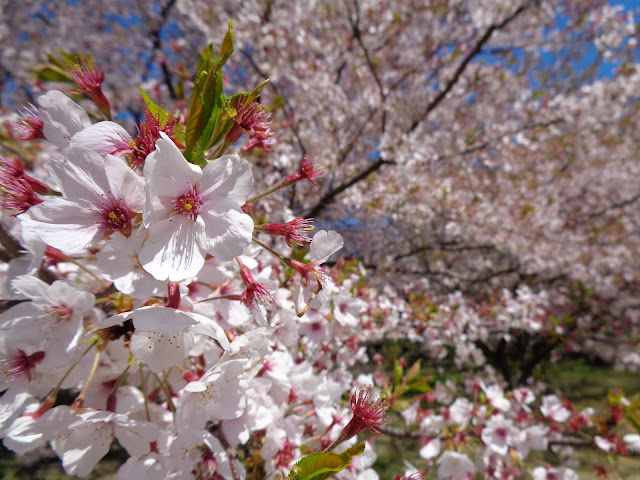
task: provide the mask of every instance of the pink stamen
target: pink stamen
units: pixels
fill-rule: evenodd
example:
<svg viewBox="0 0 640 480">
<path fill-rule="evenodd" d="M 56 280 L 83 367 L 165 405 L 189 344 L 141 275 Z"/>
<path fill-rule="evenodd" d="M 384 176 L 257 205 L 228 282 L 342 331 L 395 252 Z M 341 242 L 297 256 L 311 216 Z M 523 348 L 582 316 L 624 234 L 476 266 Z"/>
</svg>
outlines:
<svg viewBox="0 0 640 480">
<path fill-rule="evenodd" d="M 52 192 L 46 185 L 26 174 L 21 160 L 17 158 L 10 159 L 0 156 L 0 205 L 6 209 L 19 211 L 15 215 L 25 212 L 28 208 L 43 202 L 40 198 L 36 196 L 35 192 L 43 194 Z"/>
<path fill-rule="evenodd" d="M 264 111 L 262 105 L 258 103 L 246 103 L 246 99 L 239 99 L 234 106 L 237 112 L 233 119 L 234 125 L 225 137 L 225 143 L 229 145 L 235 144 L 243 134 L 248 134 L 250 137 L 249 141 L 241 148 L 241 151 L 247 151 L 256 148 L 260 148 L 270 152 L 270 145 L 274 144 L 270 127 L 270 117 L 269 113 Z"/>
<path fill-rule="evenodd" d="M 118 232 L 128 238 L 132 232 L 132 227 L 131 222 L 133 213 L 123 200 L 114 198 L 111 194 L 107 194 L 104 203 L 97 206 L 99 217 L 98 223 L 105 232 L 105 235 L 110 235 L 113 233 Z"/>
<path fill-rule="evenodd" d="M 175 137 L 175 131 L 180 122 L 178 118 L 171 116 L 164 125 L 161 124 L 159 118 L 153 115 L 147 107 L 145 110 L 145 122 L 140 124 L 138 128 L 138 136 L 131 146 L 132 151 L 128 154 L 131 164 L 135 167 L 143 166 L 148 155 L 155 150 L 155 143 L 161 137 L 160 132 L 165 133 L 174 143 L 180 149 L 186 148 Z"/>
<path fill-rule="evenodd" d="M 384 416 L 389 407 L 384 396 L 380 397 L 374 402 L 371 397 L 371 386 L 358 388 L 351 398 L 351 405 L 353 417 L 347 425 L 342 430 L 338 438 L 327 450 L 331 450 L 341 443 L 351 438 L 366 429 L 377 435 L 383 434 L 376 427 L 382 426 L 388 423 L 389 420 Z"/>
<path fill-rule="evenodd" d="M 312 159 L 310 160 L 305 156 L 302 160 L 298 171 L 295 173 L 285 178 L 283 182 L 284 185 L 291 185 L 299 181 L 306 179 L 313 185 L 317 187 L 319 185 L 312 180 L 326 175 L 326 167 L 323 165 L 319 165 L 316 160 Z"/>
<path fill-rule="evenodd" d="M 197 220 L 198 212 L 203 203 L 194 187 L 190 191 L 180 196 L 173 200 L 174 210 L 174 214 L 181 214 L 189 218 L 194 221 Z"/>
<path fill-rule="evenodd" d="M 31 379 L 31 371 L 35 369 L 36 365 L 41 363 L 45 355 L 45 351 L 40 350 L 28 356 L 23 350 L 19 349 L 15 356 L 6 360 L 3 364 L 4 371 L 12 380 L 24 374 L 30 382 Z"/>
<path fill-rule="evenodd" d="M 44 139 L 45 137 L 43 133 L 43 121 L 37 116 L 37 112 L 35 107 L 32 105 L 19 112 L 19 121 L 11 126 L 19 133 L 18 138 L 23 141 L 28 141 L 40 139 Z"/>
<path fill-rule="evenodd" d="M 80 87 L 81 92 L 86 94 L 91 98 L 102 113 L 109 117 L 111 108 L 110 103 L 103 93 L 101 89 L 105 76 L 104 70 L 98 67 L 93 59 L 87 60 L 81 59 L 78 63 L 73 65 L 72 69 L 69 70 L 69 73 L 74 82 Z"/>
<path fill-rule="evenodd" d="M 238 256 L 236 259 L 240 266 L 240 274 L 247 287 L 241 296 L 241 301 L 249 308 L 255 308 L 261 304 L 273 304 L 274 302 L 273 298 L 267 286 L 256 282 L 250 271 L 241 261 Z"/>
<path fill-rule="evenodd" d="M 290 248 L 294 248 L 294 244 L 301 246 L 305 243 L 309 243 L 313 240 L 307 236 L 306 232 L 314 230 L 313 219 L 296 218 L 284 224 L 265 224 L 257 226 L 256 229 L 268 234 L 275 235 L 284 236 L 287 244 Z"/>
</svg>

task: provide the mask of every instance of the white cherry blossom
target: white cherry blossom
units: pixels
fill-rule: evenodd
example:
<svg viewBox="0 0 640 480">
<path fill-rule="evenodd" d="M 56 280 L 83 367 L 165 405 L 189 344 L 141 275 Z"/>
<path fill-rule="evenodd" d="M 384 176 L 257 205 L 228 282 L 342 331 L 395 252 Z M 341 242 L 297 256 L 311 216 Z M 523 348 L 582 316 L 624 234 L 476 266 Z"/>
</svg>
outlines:
<svg viewBox="0 0 640 480">
<path fill-rule="evenodd" d="M 81 147 L 69 147 L 63 151 L 63 158 L 56 159 L 50 163 L 51 172 L 58 180 L 63 196 L 50 198 L 19 216 L 23 229 L 32 231 L 48 244 L 68 254 L 82 253 L 86 248 L 99 242 L 106 235 L 116 232 L 129 236 L 132 231 L 132 222 L 136 214 L 142 211 L 145 199 L 142 178 L 130 169 L 124 160 L 110 155 L 102 157 L 94 151 Z"/>
<path fill-rule="evenodd" d="M 240 209 L 252 190 L 253 178 L 249 163 L 236 155 L 227 155 L 211 161 L 204 169 L 189 163 L 171 140 L 164 135 L 156 144 L 156 150 L 147 157 L 144 168 L 147 192 L 147 199 L 144 211 L 144 224 L 149 230 L 147 239 L 142 247 L 138 258 L 145 269 L 159 280 L 179 281 L 196 275 L 204 265 L 205 254 L 209 253 L 220 260 L 230 260 L 250 245 L 253 231 L 253 220 Z"/>
</svg>

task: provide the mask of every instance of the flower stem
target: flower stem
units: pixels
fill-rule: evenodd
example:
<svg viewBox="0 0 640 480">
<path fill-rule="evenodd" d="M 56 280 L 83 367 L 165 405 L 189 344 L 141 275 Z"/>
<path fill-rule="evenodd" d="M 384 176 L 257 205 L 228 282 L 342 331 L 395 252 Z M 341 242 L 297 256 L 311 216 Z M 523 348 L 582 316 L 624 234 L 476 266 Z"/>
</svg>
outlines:
<svg viewBox="0 0 640 480">
<path fill-rule="evenodd" d="M 67 261 L 77 266 L 96 280 L 105 288 L 109 287 L 110 285 L 99 277 L 93 272 L 76 260 L 70 257 Z"/>
<path fill-rule="evenodd" d="M 19 242 L 0 224 L 0 243 L 4 247 L 10 258 L 16 258 L 22 255 L 22 248 Z"/>
<path fill-rule="evenodd" d="M 289 186 L 283 182 L 278 185 L 257 196 L 250 199 L 245 202 L 245 205 L 252 203 L 269 195 L 287 186 Z"/>
<path fill-rule="evenodd" d="M 211 297 L 200 300 L 198 303 L 208 302 L 209 301 L 225 299 L 234 300 L 239 300 L 239 295 L 238 295 L 230 294 L 232 295 L 227 295 Z"/>
<path fill-rule="evenodd" d="M 101 353 L 102 353 L 101 349 L 97 349 L 94 359 L 93 365 L 88 377 L 80 393 L 76 398 L 72 406 L 81 407 L 86 396 L 86 393 L 91 383 L 99 365 L 99 361 Z"/>
<path fill-rule="evenodd" d="M 79 362 L 89 351 L 97 345 L 98 340 L 97 338 L 92 341 L 88 348 L 83 352 L 79 360 L 75 361 L 69 368 L 65 373 L 54 389 L 49 395 L 55 399 L 63 383 Z"/>
<path fill-rule="evenodd" d="M 255 238 L 254 236 L 253 238 L 253 242 L 254 242 L 265 249 L 278 258 L 283 261 L 285 261 L 285 257 L 281 254 L 275 251 Z"/>
<path fill-rule="evenodd" d="M 143 367 L 142 363 L 138 362 L 139 370 L 140 370 L 141 384 L 141 389 L 144 399 L 144 404 L 146 417 L 149 422 L 151 421 L 146 390 L 146 379 L 144 374 Z"/>
<path fill-rule="evenodd" d="M 154 372 L 152 372 L 152 373 L 166 397 L 169 406 L 172 412 L 175 413 L 176 409 L 176 408 L 171 398 L 171 396 L 169 390 L 164 381 L 160 379 L 158 375 Z"/>
</svg>

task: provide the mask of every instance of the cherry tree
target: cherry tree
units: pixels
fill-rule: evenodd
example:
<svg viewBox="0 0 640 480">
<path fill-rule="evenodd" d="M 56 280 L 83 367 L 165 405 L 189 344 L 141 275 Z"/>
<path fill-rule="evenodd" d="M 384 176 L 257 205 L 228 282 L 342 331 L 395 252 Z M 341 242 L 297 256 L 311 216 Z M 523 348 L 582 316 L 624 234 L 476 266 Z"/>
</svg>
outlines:
<svg viewBox="0 0 640 480">
<path fill-rule="evenodd" d="M 639 80 L 635 15 L 602 1 L 471 1 L 397 2 L 352 0 L 319 2 L 127 2 L 114 3 L 22 2 L 0 7 L 0 89 L 8 123 L 2 133 L 4 209 L 2 242 L 5 261 L 3 331 L 7 380 L 2 429 L 6 446 L 20 454 L 49 442 L 69 474 L 86 476 L 116 438 L 131 456 L 118 475 L 190 475 L 199 478 L 261 478 L 269 474 L 312 479 L 314 461 L 295 462 L 313 451 L 341 477 L 374 478 L 375 450 L 351 438 L 361 430 L 415 438 L 422 464 L 403 473 L 410 478 L 428 470 L 440 478 L 466 478 L 478 472 L 512 479 L 526 469 L 536 478 L 575 478 L 568 465 L 525 465 L 530 452 L 571 444 L 622 454 L 638 449 L 632 426 L 637 420 L 637 400 L 612 393 L 610 418 L 580 411 L 531 378 L 536 367 L 567 350 L 598 356 L 622 368 L 640 365 L 637 278 L 637 92 Z M 416 365 L 376 357 L 373 349 L 406 338 L 418 346 L 428 364 L 448 361 L 463 374 L 457 382 L 428 380 Z M 352 421 L 344 397 L 354 384 L 375 384 L 389 403 L 358 390 L 351 398 Z M 404 430 L 387 427 L 387 406 L 403 415 Z M 53 407 L 60 390 L 76 392 L 69 407 Z M 89 438 L 97 439 L 80 459 L 71 452 Z M 331 270 L 322 265 L 345 244 Z M 151 446 L 135 449 L 132 436 Z M 323 230 L 310 237 L 313 219 Z"/>
</svg>

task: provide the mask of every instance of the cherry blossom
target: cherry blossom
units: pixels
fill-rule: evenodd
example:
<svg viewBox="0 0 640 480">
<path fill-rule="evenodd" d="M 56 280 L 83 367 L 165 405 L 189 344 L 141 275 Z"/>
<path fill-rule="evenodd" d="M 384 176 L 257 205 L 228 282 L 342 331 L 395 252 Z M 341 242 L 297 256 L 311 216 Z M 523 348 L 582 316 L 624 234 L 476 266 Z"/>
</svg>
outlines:
<svg viewBox="0 0 640 480">
<path fill-rule="evenodd" d="M 250 245 L 253 226 L 252 218 L 243 213 L 240 207 L 251 192 L 253 181 L 250 165 L 235 155 L 221 157 L 211 162 L 203 169 L 187 162 L 175 145 L 165 134 L 156 144 L 156 150 L 147 157 L 144 169 L 148 195 L 144 211 L 144 224 L 150 231 L 139 255 L 140 264 L 158 280 L 180 281 L 197 274 L 204 265 L 205 254 L 209 253 L 222 260 L 229 260 L 238 255 Z"/>
<path fill-rule="evenodd" d="M 39 106 L 38 115 L 43 124 L 43 133 L 47 140 L 62 150 L 68 146 L 73 136 L 85 128 L 92 126 L 90 120 L 84 109 L 78 105 L 60 91 L 52 90 L 45 95 L 39 96 L 38 101 Z"/>
<path fill-rule="evenodd" d="M 122 159 L 109 155 L 102 157 L 96 152 L 80 147 L 69 147 L 63 151 L 64 157 L 52 161 L 50 165 L 51 172 L 56 178 L 62 191 L 62 197 L 50 198 L 20 216 L 24 229 L 33 231 L 48 244 L 66 253 L 81 253 L 88 247 L 99 242 L 106 235 L 119 232 L 128 237 L 132 234 L 134 216 L 143 209 L 145 199 L 142 179 L 131 170 Z"/>
<path fill-rule="evenodd" d="M 575 449 L 597 445 L 614 458 L 636 449 L 635 397 L 614 389 L 606 399 L 611 410 L 602 417 L 589 407 L 577 412 L 558 387 L 539 383 L 534 372 L 570 353 L 623 369 L 640 369 L 638 285 L 637 187 L 638 87 L 637 13 L 605 2 L 520 1 L 382 2 L 375 0 L 312 2 L 117 1 L 113 2 L 54 2 L 53 7 L 27 2 L 0 8 L 2 114 L 2 205 L 7 212 L 0 223 L 2 311 L 0 429 L 5 446 L 20 454 L 51 445 L 69 474 L 88 475 L 116 438 L 131 455 L 115 477 L 239 479 L 263 475 L 287 477 L 297 459 L 340 443 L 339 453 L 362 439 L 342 437 L 358 429 L 411 439 L 405 475 L 417 479 L 422 471 L 443 478 L 577 478 Z M 335 478 L 375 480 L 376 441 Z M 416 364 L 391 352 L 408 344 L 424 361 Z M 374 384 L 391 406 L 359 387 L 348 401 L 353 386 Z M 401 429 L 382 425 L 399 415 L 405 421 Z M 213 146 L 192 159 L 193 144 Z M 324 228 L 311 237 L 311 219 Z M 544 463 L 531 451 L 545 451 Z"/>
<path fill-rule="evenodd" d="M 445 451 L 438 460 L 438 470 L 437 472 L 438 478 L 445 479 L 452 478 L 456 480 L 466 480 L 470 479 L 472 474 L 476 471 L 476 469 L 470 459 L 466 455 L 450 451 Z"/>
</svg>

